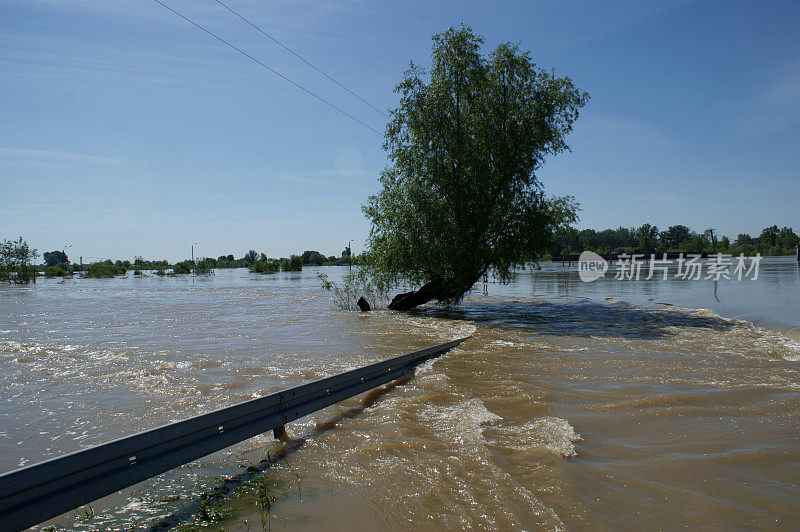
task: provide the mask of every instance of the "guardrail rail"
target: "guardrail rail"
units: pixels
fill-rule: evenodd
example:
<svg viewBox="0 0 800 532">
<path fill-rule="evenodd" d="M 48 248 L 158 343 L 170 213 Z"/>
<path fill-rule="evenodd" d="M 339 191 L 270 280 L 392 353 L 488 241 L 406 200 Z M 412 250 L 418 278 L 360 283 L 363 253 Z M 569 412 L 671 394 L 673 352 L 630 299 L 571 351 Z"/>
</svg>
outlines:
<svg viewBox="0 0 800 532">
<path fill-rule="evenodd" d="M 391 381 L 410 375 L 420 363 L 439 356 L 463 342 L 467 337 L 417 351 L 211 412 L 159 427 L 25 467 L 0 475 L 0 526 L 4 529 L 23 529 L 45 521 L 85 504 L 270 430 L 278 437 L 285 434 L 285 424 Z"/>
</svg>

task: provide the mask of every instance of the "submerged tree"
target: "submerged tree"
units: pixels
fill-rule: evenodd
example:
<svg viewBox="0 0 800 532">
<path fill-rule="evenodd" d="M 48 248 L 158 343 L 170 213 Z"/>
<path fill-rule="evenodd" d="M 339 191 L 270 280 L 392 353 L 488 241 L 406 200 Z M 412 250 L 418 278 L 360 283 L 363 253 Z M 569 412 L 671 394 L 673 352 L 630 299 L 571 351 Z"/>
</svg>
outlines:
<svg viewBox="0 0 800 532">
<path fill-rule="evenodd" d="M 281 264 L 281 269 L 286 272 L 302 271 L 303 264 L 302 257 L 298 255 L 291 255 L 291 257 L 287 259 L 286 258 L 282 259 Z"/>
<path fill-rule="evenodd" d="M 458 301 L 490 268 L 505 282 L 515 267 L 531 261 L 548 248 L 554 228 L 576 221 L 577 205 L 573 197 L 547 198 L 534 172 L 544 164 L 546 157 L 569 149 L 565 139 L 589 95 L 575 87 L 570 79 L 536 67 L 528 53 L 511 43 L 502 44 L 486 57 L 479 54 L 483 39 L 463 24 L 433 37 L 432 68 L 426 82 L 424 70 L 412 64 L 396 90 L 402 97 L 387 127 L 385 145 L 390 163 L 379 178 L 383 189 L 362 208 L 372 224 L 366 257 L 370 275 L 383 287 L 405 281 L 421 288 L 396 296 L 388 308 L 404 311 L 435 299 L 443 302 Z"/>
<path fill-rule="evenodd" d="M 0 281 L 23 283 L 28 283 L 33 279 L 35 283 L 36 269 L 31 262 L 38 256 L 37 250 L 31 248 L 20 236 L 17 241 L 13 241 L 4 240 L 0 248 Z"/>
<path fill-rule="evenodd" d="M 64 251 L 56 250 L 57 251 L 47 252 L 43 253 L 43 258 L 47 266 L 57 266 L 61 265 L 68 266 L 69 262 L 68 257 Z"/>
</svg>

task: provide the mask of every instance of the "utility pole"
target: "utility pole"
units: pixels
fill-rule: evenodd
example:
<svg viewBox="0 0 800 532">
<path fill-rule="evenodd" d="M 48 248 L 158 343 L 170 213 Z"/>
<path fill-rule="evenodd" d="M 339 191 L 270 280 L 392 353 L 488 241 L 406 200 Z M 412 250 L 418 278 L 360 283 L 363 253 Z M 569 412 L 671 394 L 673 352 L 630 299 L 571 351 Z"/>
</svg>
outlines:
<svg viewBox="0 0 800 532">
<path fill-rule="evenodd" d="M 715 239 L 713 231 L 715 230 L 712 228 L 708 228 L 708 233 L 710 234 L 712 245 L 714 252 L 715 255 L 718 255 L 717 251 Z"/>
<path fill-rule="evenodd" d="M 352 240 L 350 240 L 348 244 L 349 265 L 349 271 L 352 272 L 352 264 L 353 260 L 352 253 L 352 249 L 351 244 L 352 246 Z"/>
<path fill-rule="evenodd" d="M 197 243 L 193 243 L 191 247 L 191 258 L 193 274 L 194 275 L 196 276 L 196 266 L 194 256 L 194 245 L 197 245 Z"/>
</svg>

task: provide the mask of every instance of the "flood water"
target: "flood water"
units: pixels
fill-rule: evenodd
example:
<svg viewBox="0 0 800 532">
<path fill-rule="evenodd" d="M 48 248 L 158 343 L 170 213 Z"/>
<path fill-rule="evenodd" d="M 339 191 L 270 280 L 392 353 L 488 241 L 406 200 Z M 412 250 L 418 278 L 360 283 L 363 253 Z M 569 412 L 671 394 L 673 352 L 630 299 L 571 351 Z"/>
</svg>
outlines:
<svg viewBox="0 0 800 532">
<path fill-rule="evenodd" d="M 344 269 L 333 267 L 263 276 L 243 270 L 221 270 L 207 277 L 40 280 L 35 286 L 0 286 L 0 472 L 456 338 L 473 336 L 458 348 L 420 367 L 412 379 L 301 419 L 287 427 L 294 442 L 278 443 L 265 434 L 93 503 L 90 518 L 76 517 L 78 510 L 49 522 L 61 529 L 95 530 L 145 528 L 188 518 L 199 498 L 268 456 L 283 455 L 266 472 L 276 498 L 267 517 L 259 509 L 255 495 L 244 491 L 232 498 L 233 515 L 214 526 L 235 530 L 265 527 L 291 530 L 420 529 L 628 530 L 690 528 L 785 530 L 800 529 L 800 272 L 794 258 L 763 259 L 758 280 L 613 280 L 582 283 L 575 269 L 547 262 L 541 271 L 522 271 L 509 286 L 479 285 L 460 306 L 446 309 L 432 307 L 405 314 L 381 310 L 365 314 L 334 309 L 332 294 L 321 289 L 317 272 L 337 279 Z"/>
</svg>

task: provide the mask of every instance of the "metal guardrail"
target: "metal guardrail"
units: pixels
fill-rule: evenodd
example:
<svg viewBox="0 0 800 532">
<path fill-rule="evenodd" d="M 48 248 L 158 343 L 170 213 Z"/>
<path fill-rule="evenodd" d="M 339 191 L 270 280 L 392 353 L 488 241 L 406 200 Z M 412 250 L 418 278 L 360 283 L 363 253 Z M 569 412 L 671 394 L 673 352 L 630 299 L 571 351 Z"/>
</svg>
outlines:
<svg viewBox="0 0 800 532">
<path fill-rule="evenodd" d="M 468 338 L 462 338 L 289 389 L 109 442 L 0 475 L 0 526 L 4 530 L 15 530 L 27 528 L 102 497 L 272 429 L 276 436 L 284 434 L 284 424 L 391 381 L 411 374 L 416 366 L 457 346 Z"/>
</svg>

